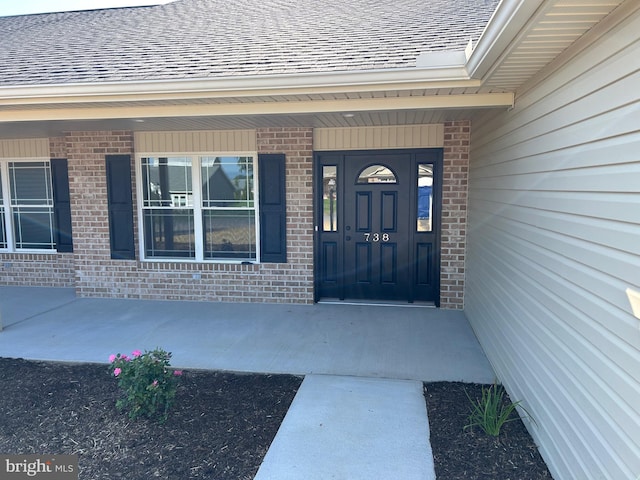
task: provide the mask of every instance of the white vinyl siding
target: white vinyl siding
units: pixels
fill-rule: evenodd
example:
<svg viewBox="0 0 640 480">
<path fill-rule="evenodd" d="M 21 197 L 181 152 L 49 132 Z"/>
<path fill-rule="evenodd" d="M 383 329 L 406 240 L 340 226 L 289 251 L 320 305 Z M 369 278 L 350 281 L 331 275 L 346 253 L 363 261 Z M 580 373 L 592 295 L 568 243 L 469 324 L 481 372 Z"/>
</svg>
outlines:
<svg viewBox="0 0 640 480">
<path fill-rule="evenodd" d="M 625 289 L 640 290 L 640 56 L 640 12 L 628 1 L 626 12 L 616 13 L 619 24 L 608 18 L 570 52 L 516 98 L 516 106 L 511 112 L 487 113 L 472 120 L 468 245 L 465 311 L 498 376 L 514 399 L 520 399 L 538 422 L 528 426 L 556 479 L 635 479 L 640 477 L 640 321 L 632 315 Z"/>
</svg>

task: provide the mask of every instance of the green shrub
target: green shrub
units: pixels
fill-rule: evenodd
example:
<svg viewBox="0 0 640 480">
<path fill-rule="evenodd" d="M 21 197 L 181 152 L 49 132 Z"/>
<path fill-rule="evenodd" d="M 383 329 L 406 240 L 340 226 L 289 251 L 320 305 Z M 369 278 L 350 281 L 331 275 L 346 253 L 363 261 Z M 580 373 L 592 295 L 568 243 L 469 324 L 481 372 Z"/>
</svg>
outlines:
<svg viewBox="0 0 640 480">
<path fill-rule="evenodd" d="M 168 413 L 174 401 L 179 378 L 183 372 L 179 370 L 170 369 L 170 362 L 171 354 L 157 347 L 155 350 L 142 353 L 138 350 L 134 351 L 130 357 L 119 353 L 109 357 L 111 375 L 117 378 L 119 387 L 124 395 L 116 403 L 116 407 L 120 410 L 128 410 L 128 415 L 132 420 L 142 416 L 151 418 L 157 416 L 163 421 L 167 420 Z"/>
<path fill-rule="evenodd" d="M 504 399 L 505 389 L 500 385 L 495 384 L 486 388 L 482 387 L 482 398 L 474 401 L 466 394 L 472 404 L 472 410 L 467 419 L 468 424 L 464 426 L 464 430 L 476 426 L 480 427 L 485 433 L 491 436 L 499 436 L 502 426 L 507 423 L 512 421 L 519 420 L 517 415 L 513 415 L 519 405 L 527 414 L 528 418 L 535 422 L 529 413 L 521 405 L 520 401 L 514 403 L 506 402 Z"/>
</svg>

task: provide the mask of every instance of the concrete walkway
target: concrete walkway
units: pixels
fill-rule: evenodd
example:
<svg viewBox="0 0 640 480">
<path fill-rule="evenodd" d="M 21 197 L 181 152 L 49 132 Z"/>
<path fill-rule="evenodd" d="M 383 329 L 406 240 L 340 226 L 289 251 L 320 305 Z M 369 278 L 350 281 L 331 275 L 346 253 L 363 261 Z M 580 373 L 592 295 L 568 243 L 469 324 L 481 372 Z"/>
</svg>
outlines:
<svg viewBox="0 0 640 480">
<path fill-rule="evenodd" d="M 173 353 L 172 364 L 177 367 L 263 373 L 289 373 L 306 377 L 258 473 L 257 480 L 312 479 L 385 479 L 428 480 L 434 478 L 426 410 L 421 382 L 437 381 L 494 382 L 494 373 L 462 312 L 403 306 L 378 306 L 335 304 L 297 305 L 208 303 L 76 298 L 72 289 L 0 287 L 0 320 L 4 328 L 0 335 L 0 356 L 44 360 L 107 363 L 108 355 L 160 347 Z"/>
<path fill-rule="evenodd" d="M 421 383 L 415 381 L 308 375 L 304 380 L 254 480 L 323 480 L 332 479 L 355 480 L 420 480 L 435 479 L 433 460 L 429 438 L 429 427 Z"/>
</svg>

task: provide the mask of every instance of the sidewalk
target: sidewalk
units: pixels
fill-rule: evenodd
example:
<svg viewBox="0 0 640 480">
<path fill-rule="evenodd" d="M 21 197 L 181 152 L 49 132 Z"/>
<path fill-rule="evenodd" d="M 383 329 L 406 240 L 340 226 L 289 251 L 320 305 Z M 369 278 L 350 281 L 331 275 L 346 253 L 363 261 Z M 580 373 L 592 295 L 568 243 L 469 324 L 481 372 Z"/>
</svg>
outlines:
<svg viewBox="0 0 640 480">
<path fill-rule="evenodd" d="M 259 471 L 256 480 L 315 479 L 378 479 L 429 480 L 434 478 L 426 408 L 422 394 L 422 382 L 437 381 L 494 382 L 494 373 L 462 312 L 403 306 L 377 306 L 338 304 L 292 305 L 154 301 L 76 298 L 72 289 L 0 287 L 0 314 L 4 328 L 0 335 L 0 356 L 44 360 L 106 363 L 110 354 L 160 347 L 173 353 L 172 364 L 178 368 L 207 369 L 262 373 L 289 373 L 306 377 Z"/>
</svg>

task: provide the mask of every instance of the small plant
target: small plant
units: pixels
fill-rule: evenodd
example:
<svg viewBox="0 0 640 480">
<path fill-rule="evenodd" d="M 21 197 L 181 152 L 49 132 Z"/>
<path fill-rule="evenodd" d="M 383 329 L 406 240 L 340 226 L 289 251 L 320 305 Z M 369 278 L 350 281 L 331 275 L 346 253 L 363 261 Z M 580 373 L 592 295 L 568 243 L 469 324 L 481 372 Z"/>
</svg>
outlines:
<svg viewBox="0 0 640 480">
<path fill-rule="evenodd" d="M 535 423 L 533 419 L 526 409 L 522 407 L 520 401 L 513 403 L 506 403 L 504 400 L 505 389 L 500 385 L 495 384 L 486 388 L 482 387 L 482 399 L 473 401 L 467 393 L 467 397 L 472 404 L 472 410 L 470 414 L 467 418 L 468 423 L 464 427 L 465 430 L 478 425 L 487 435 L 498 437 L 503 425 L 509 422 L 517 420 L 517 416 L 512 416 L 518 405 L 526 412 L 528 417 Z"/>
<path fill-rule="evenodd" d="M 162 422 L 166 420 L 175 397 L 178 381 L 183 371 L 170 369 L 170 362 L 171 354 L 161 349 L 157 349 L 143 353 L 138 350 L 133 351 L 130 357 L 119 353 L 109 357 L 111 374 L 118 379 L 118 385 L 123 392 L 123 397 L 116 402 L 116 407 L 120 410 L 128 410 L 128 414 L 131 419 L 135 419 L 141 416 L 150 417 L 159 416 Z"/>
</svg>

